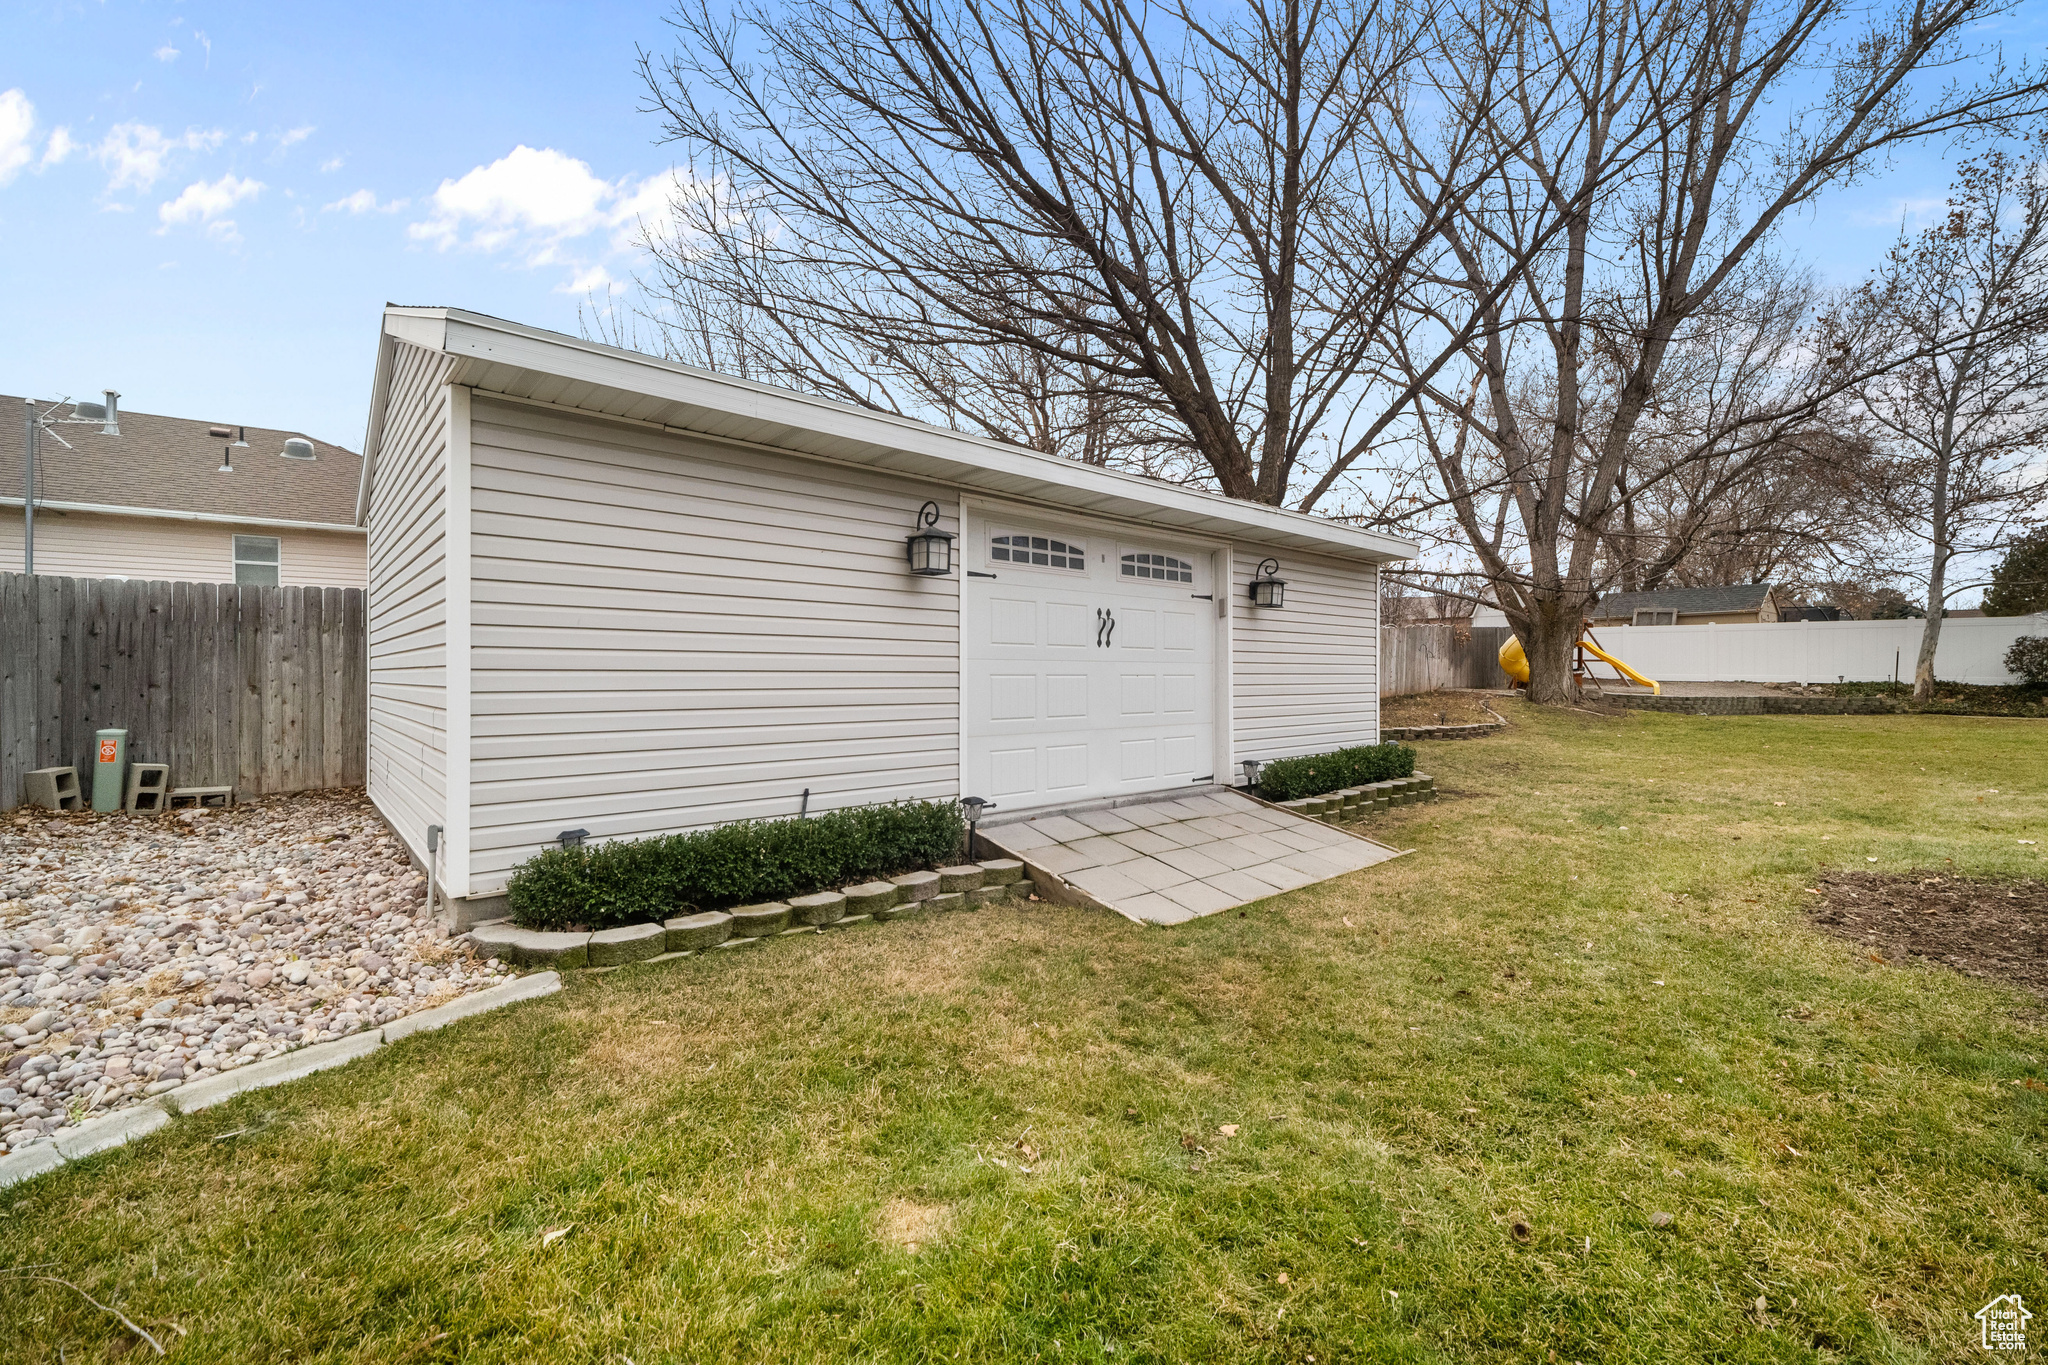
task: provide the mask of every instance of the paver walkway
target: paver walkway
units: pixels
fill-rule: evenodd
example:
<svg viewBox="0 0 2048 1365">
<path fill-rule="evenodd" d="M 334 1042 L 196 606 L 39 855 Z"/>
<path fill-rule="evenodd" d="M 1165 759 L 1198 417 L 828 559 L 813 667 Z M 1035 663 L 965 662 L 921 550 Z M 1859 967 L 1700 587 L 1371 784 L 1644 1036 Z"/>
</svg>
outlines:
<svg viewBox="0 0 2048 1365">
<path fill-rule="evenodd" d="M 981 838 L 1024 862 L 1038 881 L 1049 874 L 1089 901 L 1143 923 L 1175 924 L 1355 871 L 1397 856 L 1396 850 L 1262 804 L 1227 789 L 1207 793 L 981 827 Z"/>
</svg>

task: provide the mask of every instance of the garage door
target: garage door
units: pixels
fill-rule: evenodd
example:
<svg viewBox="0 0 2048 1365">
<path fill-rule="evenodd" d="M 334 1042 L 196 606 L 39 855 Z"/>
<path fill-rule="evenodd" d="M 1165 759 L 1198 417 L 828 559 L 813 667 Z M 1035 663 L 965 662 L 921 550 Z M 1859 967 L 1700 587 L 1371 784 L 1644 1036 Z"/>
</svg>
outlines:
<svg viewBox="0 0 2048 1365">
<path fill-rule="evenodd" d="M 1130 542 L 1074 529 L 976 520 L 962 561 L 967 574 L 966 789 L 1008 811 L 1181 787 L 1214 779 L 1216 618 L 1210 554 L 1181 545 Z"/>
</svg>

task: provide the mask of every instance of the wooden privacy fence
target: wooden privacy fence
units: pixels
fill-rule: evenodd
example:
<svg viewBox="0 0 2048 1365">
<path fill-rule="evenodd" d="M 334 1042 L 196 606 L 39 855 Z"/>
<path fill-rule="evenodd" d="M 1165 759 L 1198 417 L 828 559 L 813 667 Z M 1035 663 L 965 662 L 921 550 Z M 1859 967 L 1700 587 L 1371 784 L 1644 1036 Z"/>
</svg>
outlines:
<svg viewBox="0 0 2048 1365">
<path fill-rule="evenodd" d="M 1498 665 L 1497 652 L 1513 632 L 1506 626 L 1475 627 L 1456 625 L 1387 626 L 1384 630 L 1383 696 L 1401 696 L 1449 688 L 1503 689 L 1510 684 Z"/>
<path fill-rule="evenodd" d="M 366 759 L 366 658 L 363 590 L 78 578 L 0 574 L 0 809 L 21 802 L 23 772 L 75 763 L 88 793 L 96 729 L 127 728 L 130 761 L 168 763 L 173 786 L 234 785 L 239 796 L 364 784 Z"/>
</svg>

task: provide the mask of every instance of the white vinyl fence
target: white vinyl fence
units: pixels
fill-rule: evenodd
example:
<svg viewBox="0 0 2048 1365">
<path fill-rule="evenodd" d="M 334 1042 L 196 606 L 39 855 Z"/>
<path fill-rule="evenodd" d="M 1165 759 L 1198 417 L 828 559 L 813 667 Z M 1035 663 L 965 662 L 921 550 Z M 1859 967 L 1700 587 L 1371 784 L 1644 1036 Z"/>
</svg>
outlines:
<svg viewBox="0 0 2048 1365">
<path fill-rule="evenodd" d="M 1637 670 L 1659 681 L 1827 682 L 1912 680 L 1924 622 L 1909 620 L 1601 627 L 1595 634 L 1605 648 Z M 2015 639 L 2024 636 L 2048 636 L 2048 613 L 2022 617 L 1950 618 L 1943 622 L 1934 671 L 1940 680 L 1971 684 L 2006 684 L 2021 681 L 2003 666 L 2003 656 Z"/>
</svg>

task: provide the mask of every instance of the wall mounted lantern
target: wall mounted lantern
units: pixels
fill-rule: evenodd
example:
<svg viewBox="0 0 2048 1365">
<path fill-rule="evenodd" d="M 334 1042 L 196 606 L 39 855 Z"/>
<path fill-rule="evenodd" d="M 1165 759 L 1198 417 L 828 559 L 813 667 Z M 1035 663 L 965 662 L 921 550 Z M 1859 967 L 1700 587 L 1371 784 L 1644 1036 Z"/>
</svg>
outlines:
<svg viewBox="0 0 2048 1365">
<path fill-rule="evenodd" d="M 944 576 L 951 572 L 953 534 L 936 529 L 941 513 L 936 501 L 925 501 L 917 517 L 918 531 L 907 538 L 907 557 L 912 573 L 921 576 Z"/>
<path fill-rule="evenodd" d="M 1249 596 L 1255 606 L 1277 608 L 1284 607 L 1286 581 L 1278 577 L 1278 561 L 1269 557 L 1259 565 L 1256 574 L 1249 586 Z"/>
<path fill-rule="evenodd" d="M 579 828 L 561 831 L 556 838 L 562 849 L 579 848 L 584 847 L 590 833 L 585 829 Z"/>
</svg>

